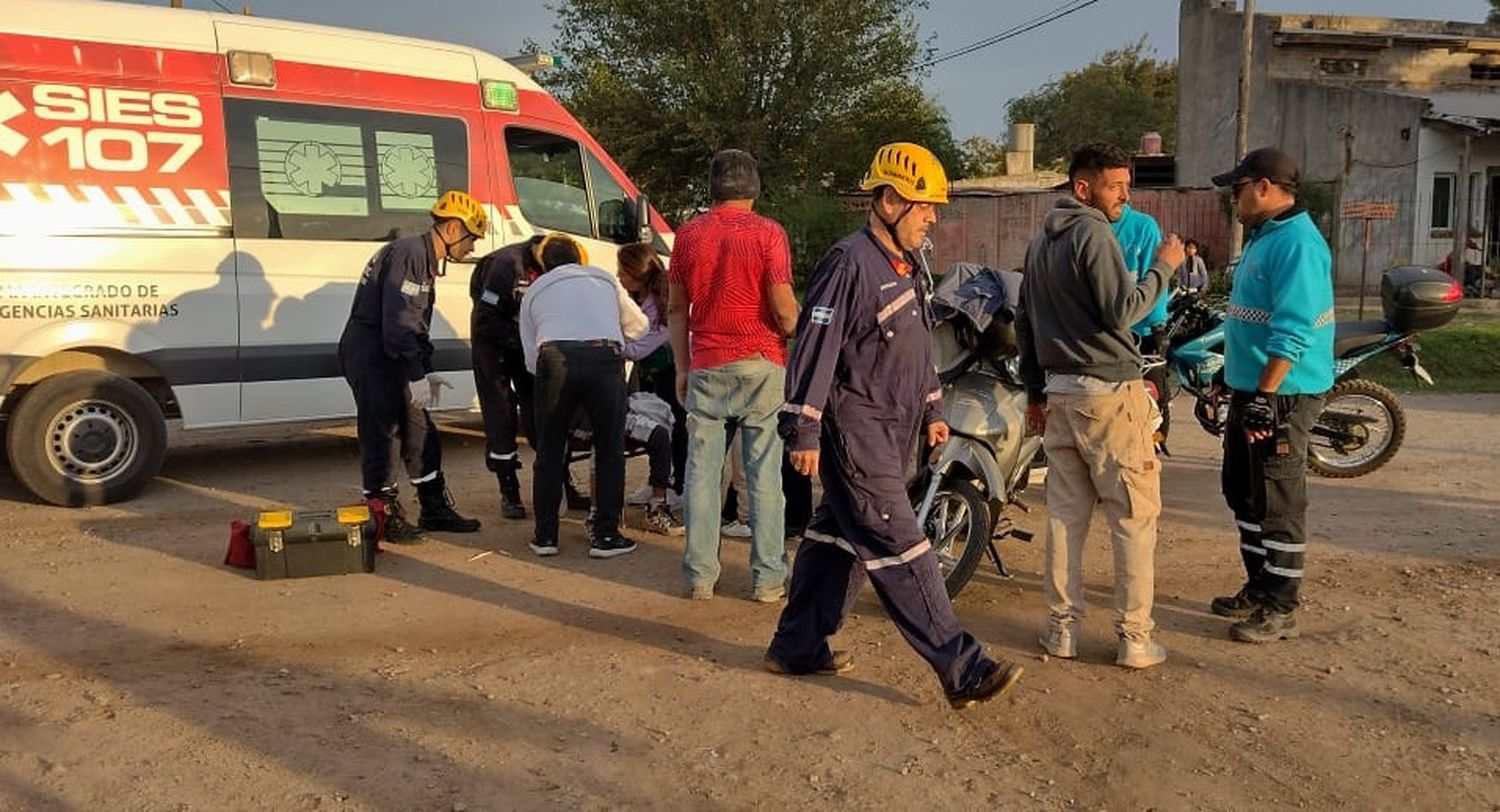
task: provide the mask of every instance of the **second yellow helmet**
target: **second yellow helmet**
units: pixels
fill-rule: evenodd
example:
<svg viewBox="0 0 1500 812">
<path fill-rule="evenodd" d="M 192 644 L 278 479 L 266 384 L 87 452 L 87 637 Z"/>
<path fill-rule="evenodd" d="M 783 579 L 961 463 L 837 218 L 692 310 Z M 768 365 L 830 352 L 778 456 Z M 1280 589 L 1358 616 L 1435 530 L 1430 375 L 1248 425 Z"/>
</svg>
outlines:
<svg viewBox="0 0 1500 812">
<path fill-rule="evenodd" d="M 909 201 L 938 204 L 948 204 L 948 181 L 941 163 L 931 151 L 917 144 L 906 142 L 894 142 L 878 148 L 860 187 L 864 192 L 888 185 Z"/>
</svg>

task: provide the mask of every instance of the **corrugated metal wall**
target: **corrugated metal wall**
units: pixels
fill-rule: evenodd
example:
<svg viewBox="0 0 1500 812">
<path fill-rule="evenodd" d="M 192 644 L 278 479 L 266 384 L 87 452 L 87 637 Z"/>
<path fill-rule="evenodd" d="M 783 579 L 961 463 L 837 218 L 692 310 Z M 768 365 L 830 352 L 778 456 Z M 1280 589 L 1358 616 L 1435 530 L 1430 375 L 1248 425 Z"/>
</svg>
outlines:
<svg viewBox="0 0 1500 812">
<path fill-rule="evenodd" d="M 1061 193 L 1053 189 L 994 195 L 955 195 L 950 205 L 942 209 L 934 238 L 934 271 L 942 272 L 954 261 L 971 261 L 1003 269 L 1018 268 L 1023 262 L 1027 244 L 1039 230 L 1044 216 Z M 1175 232 L 1184 238 L 1194 238 L 1201 244 L 1211 267 L 1222 267 L 1228 253 L 1229 237 L 1229 220 L 1218 191 L 1211 189 L 1138 189 L 1131 192 L 1131 205 L 1157 219 L 1164 232 Z"/>
</svg>

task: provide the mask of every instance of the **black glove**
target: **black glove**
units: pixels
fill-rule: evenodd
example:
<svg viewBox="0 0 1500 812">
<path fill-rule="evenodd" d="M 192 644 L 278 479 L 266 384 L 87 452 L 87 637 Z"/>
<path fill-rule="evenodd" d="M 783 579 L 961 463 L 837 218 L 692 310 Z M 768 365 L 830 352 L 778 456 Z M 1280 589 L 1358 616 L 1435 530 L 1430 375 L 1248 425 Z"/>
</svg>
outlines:
<svg viewBox="0 0 1500 812">
<path fill-rule="evenodd" d="M 1274 432 L 1278 425 L 1277 405 L 1275 394 L 1257 391 L 1243 407 L 1242 424 L 1246 431 L 1255 433 L 1268 432 Z"/>
</svg>

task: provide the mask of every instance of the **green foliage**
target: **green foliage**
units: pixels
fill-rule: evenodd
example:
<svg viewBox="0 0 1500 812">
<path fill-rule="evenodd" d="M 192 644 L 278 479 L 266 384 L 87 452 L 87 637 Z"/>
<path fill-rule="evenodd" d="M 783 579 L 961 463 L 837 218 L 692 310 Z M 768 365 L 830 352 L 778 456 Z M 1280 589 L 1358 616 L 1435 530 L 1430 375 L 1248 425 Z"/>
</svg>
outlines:
<svg viewBox="0 0 1500 812">
<path fill-rule="evenodd" d="M 1144 133 L 1154 130 L 1162 135 L 1164 152 L 1173 152 L 1176 132 L 1178 75 L 1176 63 L 1152 58 L 1144 37 L 1133 44 L 1107 52 L 1096 61 L 1038 89 L 1007 103 L 1007 115 L 1010 122 L 1033 122 L 1037 125 L 1035 159 L 1038 167 L 1066 159 L 1073 149 L 1087 142 L 1108 142 L 1134 154 Z"/>
<path fill-rule="evenodd" d="M 1372 359 L 1360 367 L 1360 373 L 1398 391 L 1500 392 L 1500 320 L 1494 311 L 1464 309 L 1453 323 L 1421 335 L 1421 362 L 1434 378 L 1435 386 L 1418 385 L 1393 355 L 1388 354 Z"/>
<path fill-rule="evenodd" d="M 780 223 L 786 230 L 791 248 L 795 281 L 794 288 L 800 291 L 804 289 L 804 280 L 825 252 L 837 241 L 860 227 L 865 218 L 864 210 L 851 210 L 833 195 L 800 194 L 787 196 L 772 196 L 762 201 L 757 207 L 760 212 Z"/>
<path fill-rule="evenodd" d="M 1005 146 L 997 141 L 983 136 L 972 136 L 963 140 L 959 145 L 961 156 L 958 166 L 952 174 L 955 178 L 970 177 L 990 177 L 1003 174 L 1005 170 Z"/>
<path fill-rule="evenodd" d="M 559 0 L 556 51 L 563 57 L 563 67 L 539 76 L 666 212 L 681 213 L 705 202 L 708 160 L 717 149 L 733 147 L 749 150 L 760 159 L 764 193 L 788 199 L 801 194 L 823 195 L 857 185 L 876 146 L 895 139 L 921 142 L 954 166 L 960 157 L 945 115 L 923 92 L 911 67 L 921 54 L 913 10 L 924 6 L 920 0 L 641 0 Z"/>
<path fill-rule="evenodd" d="M 1491 9 L 1488 14 L 1486 23 L 1490 25 L 1500 25 L 1500 0 L 1490 0 Z"/>
</svg>

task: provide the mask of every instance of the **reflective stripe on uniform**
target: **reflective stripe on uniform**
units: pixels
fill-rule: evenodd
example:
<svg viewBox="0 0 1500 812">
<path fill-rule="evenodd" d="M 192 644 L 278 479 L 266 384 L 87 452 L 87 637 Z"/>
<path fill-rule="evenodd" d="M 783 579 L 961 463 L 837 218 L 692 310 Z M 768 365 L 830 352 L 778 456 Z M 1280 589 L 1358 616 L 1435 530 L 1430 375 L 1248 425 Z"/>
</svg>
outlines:
<svg viewBox="0 0 1500 812">
<path fill-rule="evenodd" d="M 411 484 L 415 485 L 419 485 L 436 479 L 440 473 L 439 471 L 434 471 L 420 478 L 411 479 Z"/>
<path fill-rule="evenodd" d="M 1272 539 L 1262 539 L 1265 549 L 1288 553 L 1304 553 L 1307 547 L 1306 543 L 1298 543 L 1284 542 Z"/>
<path fill-rule="evenodd" d="M 867 570 L 876 570 L 908 563 L 931 550 L 932 546 L 929 540 L 924 540 L 898 555 L 875 559 L 863 562 Z"/>
<path fill-rule="evenodd" d="M 1272 315 L 1269 311 L 1231 303 L 1226 309 L 1226 317 L 1233 320 L 1256 324 L 1269 324 Z"/>
<path fill-rule="evenodd" d="M 780 410 L 782 412 L 801 415 L 816 421 L 821 421 L 823 414 L 822 410 L 816 408 L 805 404 L 799 404 L 785 403 Z"/>
<path fill-rule="evenodd" d="M 877 315 L 877 323 L 882 324 L 904 307 L 912 302 L 916 296 L 915 290 L 909 288 L 895 299 L 880 310 Z"/>
<path fill-rule="evenodd" d="M 940 389 L 936 389 L 927 394 L 924 399 L 924 403 L 929 403 L 941 400 L 944 392 Z"/>
<path fill-rule="evenodd" d="M 818 542 L 832 544 L 839 547 L 852 555 L 857 555 L 852 545 L 847 540 L 809 529 L 804 531 L 804 538 L 810 540 Z"/>
<path fill-rule="evenodd" d="M 1240 547 L 1243 551 L 1258 555 L 1264 556 L 1267 554 L 1264 548 L 1241 542 Z"/>
<path fill-rule="evenodd" d="M 1288 578 L 1295 578 L 1299 579 L 1303 577 L 1303 569 L 1292 569 L 1279 567 L 1269 564 L 1265 564 L 1263 568 L 1265 572 L 1270 574 Z"/>
<path fill-rule="evenodd" d="M 1262 531 L 1261 525 L 1241 520 L 1236 520 L 1236 523 L 1240 529 L 1252 532 L 1258 533 Z"/>
<path fill-rule="evenodd" d="M 488 458 L 496 460 L 501 460 L 505 461 L 518 459 L 518 452 L 503 453 L 492 452 L 488 452 Z"/>
</svg>

